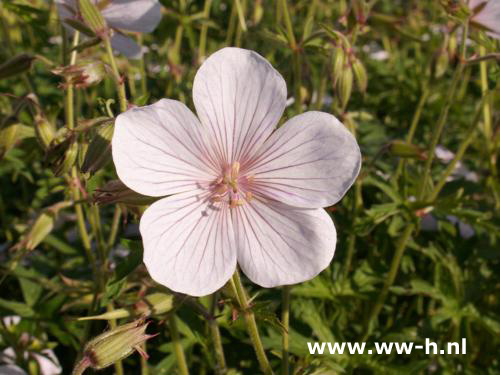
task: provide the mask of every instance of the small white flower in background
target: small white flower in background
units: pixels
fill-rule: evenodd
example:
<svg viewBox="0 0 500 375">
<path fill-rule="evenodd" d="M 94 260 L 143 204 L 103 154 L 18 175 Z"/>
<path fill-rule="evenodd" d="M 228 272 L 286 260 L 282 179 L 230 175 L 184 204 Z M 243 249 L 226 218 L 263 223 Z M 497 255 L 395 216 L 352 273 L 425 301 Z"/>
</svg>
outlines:
<svg viewBox="0 0 500 375">
<path fill-rule="evenodd" d="M 487 30 L 487 34 L 492 37 L 496 39 L 500 39 L 500 0 L 469 0 L 468 7 L 473 12 L 473 16 L 471 18 L 471 22 L 476 24 Z"/>
<path fill-rule="evenodd" d="M 37 362 L 40 370 L 39 375 L 58 375 L 62 373 L 62 368 L 57 358 L 52 350 L 48 349 L 44 349 L 43 351 L 37 352 L 24 351 L 23 356 L 25 361 L 32 357 Z M 15 351 L 11 346 L 0 352 L 0 362 L 4 363 L 0 365 L 0 375 L 28 375 L 28 373 L 20 367 L 15 364 L 17 359 Z M 8 316 L 3 318 L 3 324 L 7 329 L 18 324 L 21 320 L 20 316 Z M 26 333 L 21 334 L 21 341 L 28 342 L 34 338 Z"/>
<path fill-rule="evenodd" d="M 153 203 L 142 216 L 140 226 L 144 247 L 144 261 L 153 279 L 175 291 L 197 296 L 210 294 L 223 286 L 235 271 L 237 263 L 252 281 L 264 287 L 292 284 L 311 279 L 328 266 L 334 254 L 336 242 L 336 231 L 331 218 L 322 208 L 337 203 L 354 182 L 360 170 L 361 154 L 355 138 L 334 116 L 321 112 L 308 112 L 294 117 L 273 132 L 284 111 L 286 99 L 286 84 L 282 77 L 265 59 L 255 52 L 237 48 L 225 48 L 210 56 L 199 69 L 194 80 L 193 99 L 199 119 L 181 102 L 164 99 L 152 105 L 129 110 L 117 117 L 112 144 L 113 158 L 119 178 L 130 188 L 144 195 L 169 196 Z"/>
<path fill-rule="evenodd" d="M 160 21 L 162 16 L 162 8 L 158 0 L 93 0 L 100 10 L 108 25 L 113 30 L 111 38 L 111 43 L 113 48 L 128 58 L 137 59 L 141 57 L 143 52 L 140 47 L 134 40 L 120 31 L 147 33 L 151 32 L 156 28 Z M 57 7 L 61 21 L 63 21 L 68 18 L 75 18 L 78 12 L 78 0 L 56 0 Z M 72 30 L 72 28 L 63 23 L 67 29 Z"/>
<path fill-rule="evenodd" d="M 460 161 L 456 163 L 456 164 L 451 176 L 448 177 L 447 180 L 448 181 L 456 180 L 460 178 L 463 178 L 468 181 L 475 182 L 479 182 L 479 177 L 476 172 L 470 170 Z M 435 150 L 435 155 L 438 159 L 447 164 L 451 162 L 455 156 L 455 154 L 441 145 L 438 145 Z"/>
<path fill-rule="evenodd" d="M 453 181 L 462 178 L 468 181 L 477 182 L 479 178 L 476 172 L 471 171 L 460 162 L 458 162 L 453 171 L 452 175 L 447 178 L 447 181 Z M 474 229 L 468 224 L 462 221 L 453 215 L 447 215 L 446 218 L 451 224 L 458 225 L 459 232 L 461 237 L 467 239 L 475 235 Z M 425 231 L 438 231 L 438 221 L 432 213 L 427 213 L 422 218 L 421 225 L 421 229 Z M 436 158 L 446 164 L 450 163 L 454 158 L 456 154 L 441 145 L 437 145 L 435 152 Z"/>
</svg>

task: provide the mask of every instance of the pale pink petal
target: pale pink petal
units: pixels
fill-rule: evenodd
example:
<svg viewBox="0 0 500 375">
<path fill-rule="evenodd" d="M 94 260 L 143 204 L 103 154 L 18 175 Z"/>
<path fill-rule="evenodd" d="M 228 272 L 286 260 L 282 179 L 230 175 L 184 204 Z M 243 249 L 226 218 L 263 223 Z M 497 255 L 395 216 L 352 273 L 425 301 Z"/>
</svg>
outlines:
<svg viewBox="0 0 500 375">
<path fill-rule="evenodd" d="M 132 38 L 121 33 L 115 31 L 111 38 L 111 44 L 113 48 L 117 51 L 121 53 L 126 57 L 132 59 L 140 59 L 142 56 L 142 50 L 140 45 L 135 42 Z"/>
<path fill-rule="evenodd" d="M 272 134 L 259 151 L 258 156 L 243 167 L 247 174 L 255 176 L 252 186 L 253 193 L 271 198 L 296 207 L 315 208 L 330 206 L 339 201 L 354 182 L 359 172 L 361 164 L 361 154 L 354 136 L 332 115 L 322 112 L 306 112 L 291 119 Z"/>
<path fill-rule="evenodd" d="M 236 266 L 236 249 L 230 211 L 228 207 L 213 206 L 208 199 L 207 193 L 201 190 L 196 192 L 177 194 L 160 200 L 152 204 L 144 213 L 140 222 L 140 231 L 143 239 L 144 249 L 144 262 L 152 278 L 159 283 L 177 292 L 183 293 L 194 296 L 201 296 L 211 294 L 223 286 L 229 279 L 235 270 Z"/>
<path fill-rule="evenodd" d="M 28 375 L 28 373 L 21 368 L 16 365 L 0 365 L 0 374 L 5 375 Z"/>
<path fill-rule="evenodd" d="M 500 0 L 484 0 L 482 1 L 478 0 L 474 0 L 469 3 L 469 7 L 473 9 L 479 6 L 483 3 L 485 3 L 484 7 L 475 15 L 472 18 L 473 21 L 483 26 L 488 30 L 487 34 L 496 39 L 500 39 Z"/>
<path fill-rule="evenodd" d="M 160 3 L 156 0 L 112 0 L 110 4 L 102 10 L 102 14 L 110 26 L 120 29 L 131 31 L 147 33 L 153 31 L 159 23 L 162 17 L 162 11 Z"/>
<path fill-rule="evenodd" d="M 187 191 L 191 191 L 211 182 L 218 175 L 219 171 L 211 160 L 211 156 L 205 149 L 200 123 L 194 115 L 185 105 L 178 101 L 163 99 L 152 105 L 128 110 L 117 117 L 112 142 L 112 155 L 118 176 L 128 187 L 142 194 L 152 196 L 162 196 Z"/>
<path fill-rule="evenodd" d="M 78 11 L 77 4 L 77 0 L 55 0 L 55 2 L 59 16 L 59 18 L 63 26 L 71 33 L 75 30 L 64 22 L 67 19 L 74 19 L 75 15 Z"/>
<path fill-rule="evenodd" d="M 255 283 L 265 287 L 272 287 L 299 283 L 313 278 L 328 266 L 334 254 L 336 242 L 336 229 L 331 219 L 324 209 L 305 210 L 292 207 L 276 202 L 263 202 L 257 198 L 242 206 L 232 209 L 238 252 L 238 263 L 247 277 Z"/>
<path fill-rule="evenodd" d="M 212 136 L 213 145 L 222 161 L 229 164 L 235 161 L 240 161 L 253 154 L 269 135 L 277 124 L 285 108 L 286 94 L 286 85 L 281 75 L 263 57 L 252 51 L 236 48 L 224 48 L 211 55 L 202 65 L 195 76 L 193 88 L 193 100 L 199 117 L 203 125 L 208 128 Z"/>
</svg>

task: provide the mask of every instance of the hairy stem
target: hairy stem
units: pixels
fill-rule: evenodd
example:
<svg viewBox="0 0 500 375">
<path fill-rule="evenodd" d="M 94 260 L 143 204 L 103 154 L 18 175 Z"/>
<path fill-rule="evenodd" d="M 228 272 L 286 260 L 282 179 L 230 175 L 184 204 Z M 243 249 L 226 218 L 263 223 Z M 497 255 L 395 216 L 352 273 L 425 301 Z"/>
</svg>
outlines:
<svg viewBox="0 0 500 375">
<path fill-rule="evenodd" d="M 247 327 L 260 367 L 264 374 L 268 375 L 272 375 L 273 372 L 268 360 L 261 341 L 253 311 L 251 310 L 245 290 L 242 284 L 240 276 L 238 271 L 235 271 L 231 279 L 231 286 L 235 295 L 236 295 L 241 308 L 243 312 Z"/>
<path fill-rule="evenodd" d="M 106 50 L 111 66 L 118 94 L 119 101 L 120 107 L 120 112 L 125 112 L 127 109 L 127 103 L 125 87 L 124 79 L 120 74 L 116 62 L 112 49 L 110 39 L 109 37 L 105 37 L 104 42 Z"/>
<path fill-rule="evenodd" d="M 290 286 L 283 286 L 282 293 L 282 317 L 281 321 L 283 326 L 282 345 L 282 375 L 289 375 L 289 324 L 290 302 Z"/>
<path fill-rule="evenodd" d="M 463 72 L 465 67 L 465 61 L 466 41 L 468 33 L 468 21 L 464 25 L 463 39 L 461 49 L 460 59 L 454 73 L 450 89 L 449 88 L 447 99 L 433 132 L 431 143 L 428 150 L 426 163 L 424 169 L 424 170 L 418 190 L 417 199 L 420 200 L 424 197 L 425 191 L 430 174 L 431 169 L 434 158 L 435 150 L 448 117 L 449 111 L 454 102 L 456 95 L 456 91 L 460 81 L 461 81 Z"/>
<path fill-rule="evenodd" d="M 169 318 L 169 324 L 172 342 L 177 360 L 180 375 L 189 375 L 189 373 L 185 356 L 183 348 L 181 343 L 177 326 L 176 316 L 173 313 Z"/>
</svg>

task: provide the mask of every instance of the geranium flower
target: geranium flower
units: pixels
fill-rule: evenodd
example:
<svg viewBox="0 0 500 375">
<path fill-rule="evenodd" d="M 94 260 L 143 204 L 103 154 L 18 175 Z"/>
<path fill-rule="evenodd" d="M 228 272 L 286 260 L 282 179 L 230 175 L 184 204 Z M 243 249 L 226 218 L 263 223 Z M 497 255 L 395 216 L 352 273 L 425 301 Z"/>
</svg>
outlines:
<svg viewBox="0 0 500 375">
<path fill-rule="evenodd" d="M 117 117 L 112 142 L 113 158 L 119 178 L 131 189 L 148 196 L 169 196 L 153 203 L 143 214 L 139 224 L 144 246 L 144 261 L 153 279 L 175 291 L 197 296 L 210 294 L 224 285 L 235 271 L 237 263 L 252 281 L 264 287 L 292 284 L 311 279 L 328 266 L 334 254 L 337 233 L 331 218 L 322 208 L 337 203 L 353 183 L 360 171 L 361 157 L 355 138 L 334 116 L 321 112 L 308 112 L 294 117 L 273 132 L 282 115 L 286 100 L 286 85 L 281 75 L 262 57 L 255 52 L 236 48 L 225 48 L 210 56 L 201 66 L 194 79 L 193 100 L 199 119 L 181 102 L 164 99 L 152 105 L 128 110 Z"/>
<path fill-rule="evenodd" d="M 500 0 L 469 0 L 468 6 L 472 10 L 473 14 L 471 18 L 471 22 L 478 25 L 487 30 L 487 34 L 492 37 L 496 39 L 500 39 Z"/>
<path fill-rule="evenodd" d="M 129 58 L 134 59 L 140 58 L 142 55 L 141 47 L 131 38 L 125 35 L 121 30 L 133 32 L 148 33 L 153 31 L 159 23 L 162 16 L 160 3 L 156 0 L 93 0 L 100 10 L 108 25 L 112 29 L 111 43 L 113 48 Z M 61 21 L 63 21 L 68 18 L 73 19 L 78 19 L 78 0 L 56 0 L 57 7 Z M 69 27 L 63 23 L 69 30 Z"/>
</svg>

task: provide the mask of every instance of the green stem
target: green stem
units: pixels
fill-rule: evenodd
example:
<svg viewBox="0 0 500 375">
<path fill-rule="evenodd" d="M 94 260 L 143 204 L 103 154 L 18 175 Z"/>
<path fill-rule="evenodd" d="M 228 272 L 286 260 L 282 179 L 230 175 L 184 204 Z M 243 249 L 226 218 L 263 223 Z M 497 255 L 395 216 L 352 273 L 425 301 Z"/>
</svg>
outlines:
<svg viewBox="0 0 500 375">
<path fill-rule="evenodd" d="M 411 144 L 418 125 L 420 120 L 421 115 L 430 93 L 429 89 L 428 84 L 425 84 L 421 95 L 412 119 L 409 131 L 407 136 L 406 143 Z M 401 174 L 405 166 L 406 162 L 405 158 L 401 158 L 398 165 L 396 172 L 394 176 L 394 180 L 397 180 Z"/>
<path fill-rule="evenodd" d="M 149 375 L 149 369 L 148 362 L 147 358 L 141 355 L 140 357 L 141 371 L 141 375 Z M 146 349 L 147 343 L 147 341 L 146 341 L 141 344 L 141 347 L 143 351 L 143 352 L 147 352 L 147 347 Z"/>
<path fill-rule="evenodd" d="M 184 352 L 182 345 L 180 341 L 176 318 L 176 317 L 173 313 L 169 318 L 169 323 L 172 342 L 177 360 L 179 371 L 181 375 L 189 375 L 189 373 Z"/>
<path fill-rule="evenodd" d="M 247 327 L 253 346 L 255 350 L 260 367 L 263 373 L 267 375 L 272 375 L 273 372 L 266 355 L 260 337 L 254 314 L 249 305 L 247 296 L 241 281 L 238 270 L 237 272 L 236 270 L 231 279 L 231 286 L 235 295 L 236 295 L 241 308 L 243 312 Z"/>
<path fill-rule="evenodd" d="M 76 203 L 75 207 L 75 211 L 77 219 L 77 223 L 80 236 L 84 250 L 91 265 L 95 276 L 97 273 L 97 268 L 96 261 L 91 249 L 91 242 L 86 227 L 82 206 Z M 65 103 L 65 116 L 66 126 L 69 130 L 75 128 L 74 101 L 74 86 L 68 83 L 66 92 Z M 70 189 L 73 201 L 78 202 L 81 198 L 79 187 L 75 183 L 79 178 L 76 166 L 74 166 L 71 171 L 71 178 L 72 180 Z M 80 33 L 76 31 L 73 36 L 71 47 L 78 45 Z M 71 65 L 75 64 L 77 56 L 77 52 L 76 50 L 71 53 L 69 64 Z M 63 60 L 66 60 L 67 51 L 66 48 L 63 52 Z"/>
<path fill-rule="evenodd" d="M 77 363 L 72 372 L 72 375 L 82 375 L 89 366 L 90 368 L 90 362 L 88 358 L 86 357 L 84 357 L 81 361 Z"/>
<path fill-rule="evenodd" d="M 466 41 L 468 33 L 468 21 L 464 25 L 463 39 L 461 49 L 460 59 L 454 73 L 450 89 L 447 94 L 447 99 L 445 105 L 442 110 L 436 126 L 433 133 L 431 143 L 428 150 L 426 162 L 420 184 L 418 189 L 417 200 L 421 200 L 424 196 L 433 161 L 434 160 L 435 150 L 446 122 L 449 111 L 454 102 L 456 90 L 462 78 L 462 76 L 465 66 L 465 61 Z"/>
<path fill-rule="evenodd" d="M 291 19 L 288 8 L 287 0 L 280 0 L 281 8 L 286 28 L 289 44 L 292 51 L 292 58 L 294 81 L 294 105 L 297 112 L 300 113 L 302 110 L 301 85 L 301 60 L 300 51 L 298 47 L 296 39 L 293 31 L 293 27 Z"/>
<path fill-rule="evenodd" d="M 493 195 L 496 203 L 496 209 L 500 208 L 500 198 L 497 190 L 495 181 L 498 181 L 497 160 L 497 156 L 495 142 L 492 142 L 493 137 L 492 124 L 492 117 L 491 104 L 490 100 L 485 100 L 482 105 L 483 113 L 483 131 L 486 143 L 486 149 L 488 156 L 488 164 L 491 175 Z M 480 60 L 480 68 L 481 90 L 484 97 L 488 91 L 487 60 Z M 486 54 L 486 48 L 480 44 L 479 49 L 479 55 L 483 58 Z"/>
<path fill-rule="evenodd" d="M 237 13 L 236 4 L 237 3 L 233 2 L 230 18 L 229 17 L 228 30 L 226 35 L 226 39 L 225 43 L 227 46 L 231 46 L 232 44 L 233 35 L 235 31 L 237 19 Z"/>
<path fill-rule="evenodd" d="M 245 19 L 245 15 L 244 6 L 240 0 L 234 0 L 239 21 L 239 26 L 243 32 L 247 30 Z M 244 0 L 243 0 L 244 2 L 246 1 Z"/>
<path fill-rule="evenodd" d="M 227 373 L 227 370 L 225 358 L 220 331 L 215 316 L 215 309 L 217 302 L 217 292 L 212 295 L 210 318 L 208 320 L 212 341 L 214 347 L 215 355 L 217 363 L 217 367 L 215 373 L 218 375 L 223 375 Z"/>
<path fill-rule="evenodd" d="M 124 79 L 120 75 L 116 62 L 109 37 L 105 37 L 104 42 L 106 50 L 111 66 L 115 82 L 117 89 L 120 107 L 120 112 L 125 112 L 127 109 L 127 103 L 125 87 Z"/>
<path fill-rule="evenodd" d="M 389 272 L 384 283 L 383 288 L 376 301 L 365 324 L 365 332 L 363 338 L 359 341 L 365 341 L 371 333 L 373 323 L 378 316 L 383 306 L 389 290 L 391 286 L 392 286 L 397 275 L 402 257 L 407 244 L 416 225 L 410 222 L 406 227 L 401 237 L 400 238 L 395 252 L 390 267 Z"/>
<path fill-rule="evenodd" d="M 241 43 L 241 37 L 243 33 L 247 30 L 245 22 L 244 22 L 247 5 L 247 1 L 245 0 L 241 0 L 241 3 L 239 0 L 235 0 L 237 5 L 238 15 L 240 19 L 240 21 L 237 26 L 235 41 L 235 46 L 240 47 Z M 243 23 L 242 24 L 241 19 L 243 19 Z"/>
<path fill-rule="evenodd" d="M 199 47 L 198 58 L 200 64 L 204 59 L 205 59 L 208 28 L 208 23 L 204 22 L 201 27 L 200 36 Z M 204 20 L 208 20 L 210 16 L 210 12 L 212 1 L 213 0 L 205 0 L 203 12 Z"/>
<path fill-rule="evenodd" d="M 294 35 L 293 28 L 290 15 L 288 9 L 287 0 L 280 0 L 281 8 L 284 19 L 288 37 L 290 46 L 293 51 L 297 48 L 297 44 L 296 39 Z"/>
<path fill-rule="evenodd" d="M 116 204 L 111 227 L 107 243 L 107 247 L 108 251 L 110 251 L 114 245 L 119 227 L 120 220 L 122 211 L 120 206 Z"/>
<path fill-rule="evenodd" d="M 477 129 L 477 125 L 480 119 L 481 111 L 485 102 L 487 102 L 490 97 L 490 93 L 484 93 L 483 97 L 481 101 L 479 109 L 467 132 L 456 153 L 452 161 L 448 165 L 444 172 L 441 176 L 431 194 L 430 195 L 428 200 L 432 202 L 437 198 L 440 192 L 446 183 L 448 177 L 452 174 L 455 169 L 456 164 L 462 159 L 467 149 L 474 139 L 474 134 Z"/>
<path fill-rule="evenodd" d="M 289 375 L 289 324 L 290 302 L 290 286 L 283 286 L 282 293 L 282 319 L 281 319 L 283 327 L 282 346 L 282 375 Z"/>
</svg>

